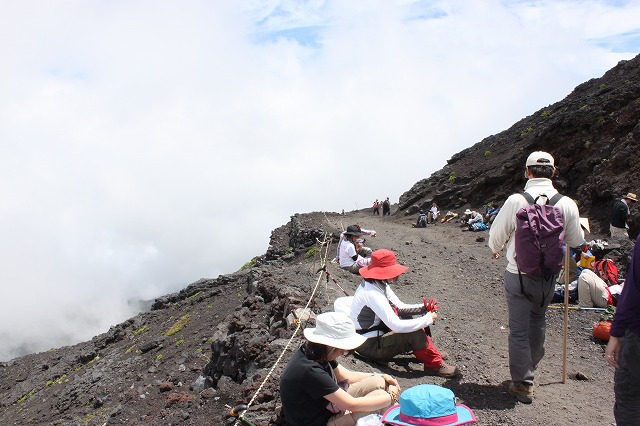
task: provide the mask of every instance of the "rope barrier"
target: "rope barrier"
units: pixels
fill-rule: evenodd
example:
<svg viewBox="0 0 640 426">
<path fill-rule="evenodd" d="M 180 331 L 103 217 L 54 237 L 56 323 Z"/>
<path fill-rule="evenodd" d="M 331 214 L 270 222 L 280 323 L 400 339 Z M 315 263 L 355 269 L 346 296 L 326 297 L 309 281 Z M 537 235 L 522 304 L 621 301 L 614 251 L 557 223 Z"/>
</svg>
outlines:
<svg viewBox="0 0 640 426">
<path fill-rule="evenodd" d="M 273 373 L 275 369 L 289 348 L 293 340 L 302 326 L 302 323 L 298 318 L 296 327 L 292 335 L 287 342 L 284 348 L 279 356 L 256 391 L 247 405 L 245 410 L 238 415 L 238 419 L 234 424 L 235 426 L 240 425 L 240 423 L 251 425 L 249 421 L 244 419 L 244 415 L 249 409 Z M 327 233 L 325 233 L 324 240 L 323 242 L 317 241 L 322 245 L 326 245 L 323 259 L 322 248 L 321 251 L 321 268 L 318 272 L 324 270 L 326 273 L 326 260 L 328 256 L 330 245 L 330 239 L 327 239 Z M 307 314 L 306 324 L 310 317 L 308 309 L 316 293 L 322 278 L 322 274 L 320 274 L 307 303 L 303 310 L 303 312 Z M 295 318 L 296 315 L 292 312 Z"/>
</svg>

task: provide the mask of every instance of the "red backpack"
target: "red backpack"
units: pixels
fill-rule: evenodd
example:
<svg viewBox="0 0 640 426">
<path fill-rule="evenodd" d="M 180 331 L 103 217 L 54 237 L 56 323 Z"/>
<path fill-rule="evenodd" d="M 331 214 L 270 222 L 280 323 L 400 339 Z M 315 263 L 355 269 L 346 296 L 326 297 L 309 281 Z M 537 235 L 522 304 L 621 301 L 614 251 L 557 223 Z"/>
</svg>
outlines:
<svg viewBox="0 0 640 426">
<path fill-rule="evenodd" d="M 618 268 L 611 259 L 603 259 L 595 262 L 593 270 L 601 279 L 605 281 L 608 286 L 614 285 L 618 283 Z"/>
</svg>

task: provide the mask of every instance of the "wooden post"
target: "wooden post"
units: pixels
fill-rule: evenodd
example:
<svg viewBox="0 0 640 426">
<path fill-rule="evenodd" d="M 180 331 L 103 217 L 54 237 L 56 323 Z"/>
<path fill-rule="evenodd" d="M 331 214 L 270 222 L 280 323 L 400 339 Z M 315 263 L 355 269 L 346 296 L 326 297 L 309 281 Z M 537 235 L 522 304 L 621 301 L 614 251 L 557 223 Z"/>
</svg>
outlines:
<svg viewBox="0 0 640 426">
<path fill-rule="evenodd" d="M 564 274 L 564 327 L 563 350 L 562 384 L 566 384 L 567 376 L 567 352 L 568 330 L 568 322 L 569 300 L 569 271 L 571 254 L 570 252 L 570 248 L 565 242 L 565 251 Z"/>
</svg>

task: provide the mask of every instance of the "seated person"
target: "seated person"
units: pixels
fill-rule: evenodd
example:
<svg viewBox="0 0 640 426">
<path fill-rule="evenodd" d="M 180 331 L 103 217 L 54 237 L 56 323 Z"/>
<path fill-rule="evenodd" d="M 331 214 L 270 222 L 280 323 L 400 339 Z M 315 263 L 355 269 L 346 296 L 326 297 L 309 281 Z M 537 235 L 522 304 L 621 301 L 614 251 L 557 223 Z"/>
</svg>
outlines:
<svg viewBox="0 0 640 426">
<path fill-rule="evenodd" d="M 479 222 L 483 222 L 483 218 L 481 214 L 476 211 L 472 211 L 469 209 L 467 209 L 464 214 L 465 216 L 465 220 L 462 225 L 470 226 L 474 223 Z"/>
<path fill-rule="evenodd" d="M 351 371 L 339 364 L 336 359 L 360 345 L 366 338 L 357 334 L 352 321 L 343 313 L 329 312 L 317 315 L 315 328 L 306 328 L 303 333 L 307 341 L 290 359 L 280 379 L 280 394 L 286 421 L 290 425 L 355 425 L 358 419 L 374 412 L 382 413 L 398 399 L 400 387 L 395 378 L 385 374 L 376 374 Z M 341 384 L 348 380 L 348 387 L 345 391 Z"/>
<path fill-rule="evenodd" d="M 484 218 L 484 223 L 488 225 L 491 225 L 498 213 L 499 213 L 500 209 L 499 207 L 487 207 L 486 212 Z"/>
<path fill-rule="evenodd" d="M 622 284 L 618 284 L 617 277 L 615 281 L 607 282 L 591 269 L 583 269 L 578 278 L 578 302 L 581 307 L 586 307 L 590 308 L 594 307 L 601 308 L 605 308 L 610 305 L 615 306 L 618 298 L 622 290 Z"/>
<path fill-rule="evenodd" d="M 358 270 L 364 279 L 355 292 L 349 316 L 354 320 L 357 332 L 368 338 L 366 342 L 357 348 L 356 352 L 365 358 L 386 361 L 398 355 L 411 351 L 419 362 L 423 363 L 425 372 L 443 377 L 456 377 L 459 373 L 458 369 L 445 363 L 440 352 L 435 348 L 431 339 L 424 329 L 435 322 L 436 316 L 437 302 L 432 305 L 427 303 L 414 305 L 405 304 L 398 298 L 390 287 L 390 283 L 395 283 L 400 275 L 409 269 L 404 266 L 396 263 L 395 254 L 389 250 L 381 249 L 372 253 L 370 265 Z M 393 307 L 399 310 L 412 311 L 420 316 L 416 318 L 404 319 L 398 316 Z"/>
<path fill-rule="evenodd" d="M 375 237 L 376 231 L 361 229 L 359 225 L 350 225 L 345 232 L 342 233 L 338 245 L 338 258 L 340 267 L 354 274 L 358 274 L 360 268 L 369 264 L 370 260 L 369 256 L 372 250 L 364 246 L 363 241 L 359 238 L 364 235 L 370 235 Z"/>
<path fill-rule="evenodd" d="M 420 210 L 419 215 L 417 219 L 417 221 L 414 227 L 426 227 L 428 222 L 428 218 L 424 211 L 422 210 Z"/>
<path fill-rule="evenodd" d="M 428 223 L 436 223 L 436 221 L 440 215 L 440 212 L 436 203 L 434 202 L 433 201 L 432 205 L 427 214 L 428 218 Z"/>
</svg>

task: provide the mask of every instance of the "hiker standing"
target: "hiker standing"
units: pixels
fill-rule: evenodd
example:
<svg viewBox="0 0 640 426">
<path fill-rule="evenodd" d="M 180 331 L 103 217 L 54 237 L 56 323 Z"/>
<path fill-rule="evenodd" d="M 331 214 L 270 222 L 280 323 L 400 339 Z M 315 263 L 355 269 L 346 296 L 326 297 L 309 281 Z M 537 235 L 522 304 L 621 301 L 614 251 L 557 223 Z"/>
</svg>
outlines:
<svg viewBox="0 0 640 426">
<path fill-rule="evenodd" d="M 373 213 L 374 215 L 378 215 L 380 214 L 379 209 L 379 203 L 378 199 L 376 199 L 373 204 Z"/>
<path fill-rule="evenodd" d="M 365 358 L 382 361 L 386 361 L 411 350 L 417 360 L 424 364 L 424 372 L 448 378 L 457 376 L 459 372 L 457 367 L 448 365 L 443 361 L 443 356 L 436 348 L 424 329 L 433 323 L 437 317 L 437 302 L 411 305 L 403 303 L 395 294 L 389 284 L 395 283 L 400 275 L 408 270 L 408 267 L 396 263 L 395 254 L 389 250 L 381 249 L 372 253 L 370 265 L 358 270 L 364 279 L 355 292 L 351 307 L 350 316 L 354 321 L 358 333 L 366 337 L 366 342 L 357 348 L 356 352 Z M 415 310 L 419 317 L 406 319 L 399 317 L 393 307 L 401 311 L 406 309 Z"/>
<path fill-rule="evenodd" d="M 345 355 L 358 346 L 366 339 L 355 332 L 354 324 L 344 313 L 328 312 L 317 315 L 315 328 L 305 328 L 304 335 L 307 340 L 291 358 L 280 379 L 280 392 L 286 423 L 290 425 L 330 426 L 337 425 L 355 425 L 358 419 L 376 411 L 383 413 L 386 408 L 398 401 L 400 386 L 392 376 L 385 374 L 376 374 L 351 371 L 339 364 L 336 360 L 339 356 Z M 346 382 L 349 387 L 345 390 L 341 385 Z"/>
<path fill-rule="evenodd" d="M 637 196 L 633 193 L 629 193 L 619 199 L 614 203 L 610 226 L 610 233 L 612 239 L 624 238 L 628 239 L 629 238 L 627 230 L 628 229 L 628 225 L 627 221 L 630 213 L 629 205 L 637 202 Z"/>
<path fill-rule="evenodd" d="M 390 204 L 389 197 L 388 197 L 384 200 L 383 205 L 383 216 L 387 216 L 390 215 Z"/>
<path fill-rule="evenodd" d="M 535 370 L 544 355 L 544 346 L 546 326 L 545 313 L 554 293 L 555 283 L 558 273 L 537 276 L 520 273 L 516 257 L 516 213 L 527 208 L 530 204 L 523 194 L 513 194 L 507 199 L 490 228 L 488 246 L 492 250 L 494 259 L 498 259 L 502 249 L 506 246 L 507 264 L 504 281 L 505 294 L 508 310 L 509 332 L 508 342 L 510 375 L 512 380 L 507 390 L 522 403 L 532 403 Z M 558 193 L 551 180 L 556 171 L 553 157 L 545 152 L 532 152 L 526 160 L 525 173 L 527 180 L 524 191 L 539 204 L 545 204 Z M 580 246 L 583 242 L 583 234 L 580 227 L 578 206 L 570 197 L 562 197 L 554 204 L 563 217 L 564 241 L 571 247 Z M 560 252 L 559 271 L 562 257 L 561 249 L 557 248 Z M 527 259 L 539 264 L 535 259 Z M 556 240 L 558 248 L 561 241 Z"/>
<path fill-rule="evenodd" d="M 619 298 L 615 314 L 610 331 L 610 339 L 605 351 L 606 361 L 615 368 L 615 378 L 614 391 L 615 395 L 614 414 L 617 426 L 637 425 L 640 417 L 640 359 L 640 236 L 636 241 L 631 261 L 625 280 L 624 288 Z"/>
</svg>

